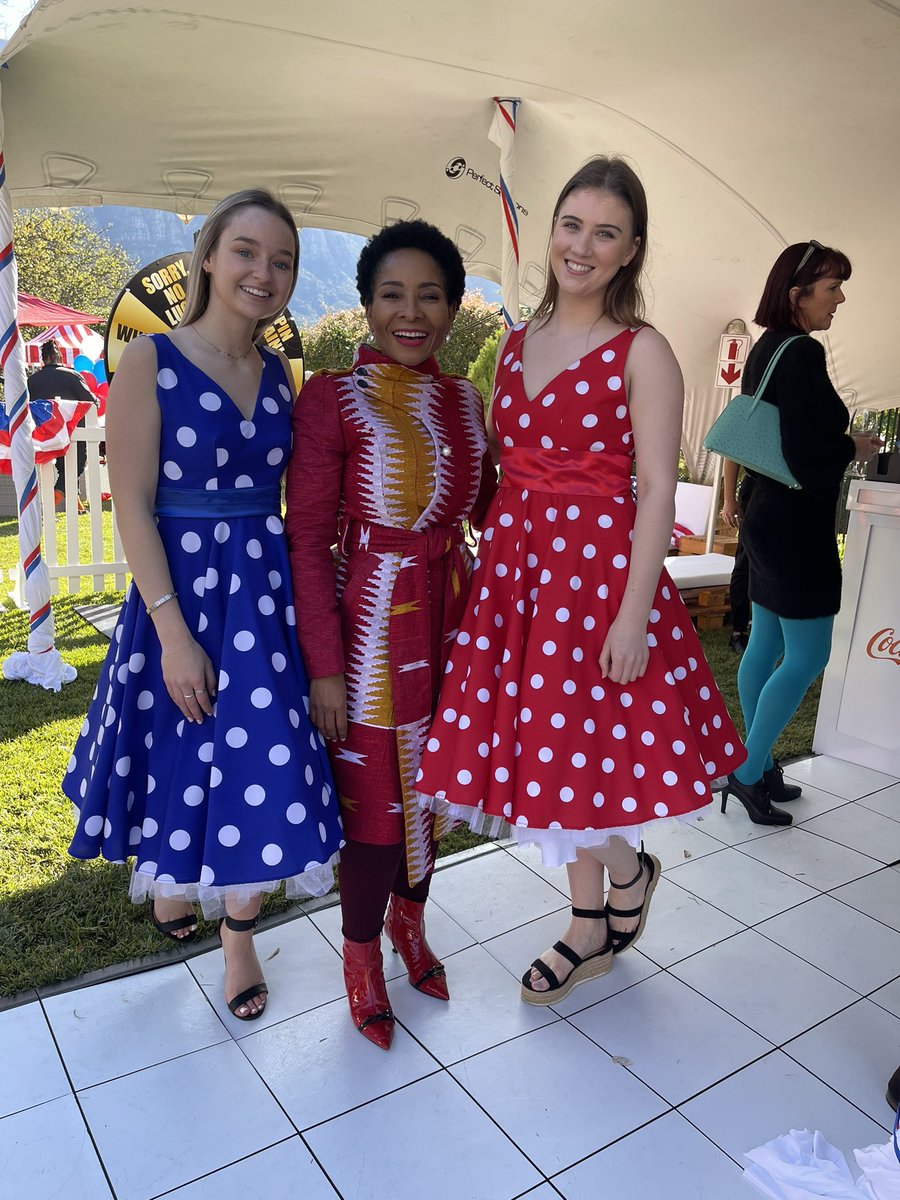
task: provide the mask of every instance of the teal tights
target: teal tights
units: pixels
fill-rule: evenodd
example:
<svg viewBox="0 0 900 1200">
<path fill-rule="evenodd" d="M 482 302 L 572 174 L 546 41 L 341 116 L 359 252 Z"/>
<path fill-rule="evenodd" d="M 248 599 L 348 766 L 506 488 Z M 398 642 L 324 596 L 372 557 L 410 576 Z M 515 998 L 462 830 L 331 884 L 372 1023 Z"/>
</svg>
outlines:
<svg viewBox="0 0 900 1200">
<path fill-rule="evenodd" d="M 746 784 L 754 784 L 773 764 L 771 750 L 778 737 L 794 715 L 810 685 L 823 670 L 829 658 L 834 616 L 808 619 L 790 619 L 782 618 L 753 602 L 751 635 L 738 671 L 738 689 L 747 732 L 745 742 L 748 753 L 747 761 L 734 772 L 738 780 Z"/>
</svg>

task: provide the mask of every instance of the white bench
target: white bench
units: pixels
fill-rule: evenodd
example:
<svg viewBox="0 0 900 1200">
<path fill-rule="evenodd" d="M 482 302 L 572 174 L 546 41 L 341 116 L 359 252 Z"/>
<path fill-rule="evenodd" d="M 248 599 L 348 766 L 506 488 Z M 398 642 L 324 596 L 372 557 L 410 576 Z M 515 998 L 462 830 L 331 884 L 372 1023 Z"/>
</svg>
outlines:
<svg viewBox="0 0 900 1200">
<path fill-rule="evenodd" d="M 728 555 L 713 553 L 695 555 L 670 556 L 665 559 L 665 567 L 679 591 L 710 587 L 727 586 L 730 582 L 735 559 Z"/>
</svg>

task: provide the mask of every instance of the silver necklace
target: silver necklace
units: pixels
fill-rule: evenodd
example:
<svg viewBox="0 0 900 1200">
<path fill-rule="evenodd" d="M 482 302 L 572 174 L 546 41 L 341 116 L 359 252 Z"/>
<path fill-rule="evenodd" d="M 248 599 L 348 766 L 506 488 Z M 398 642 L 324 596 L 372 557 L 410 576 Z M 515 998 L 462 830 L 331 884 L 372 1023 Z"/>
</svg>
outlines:
<svg viewBox="0 0 900 1200">
<path fill-rule="evenodd" d="M 241 361 L 249 356 L 253 349 L 253 343 L 242 354 L 236 355 L 218 347 L 203 335 L 194 323 L 191 327 L 206 345 L 216 353 L 233 361 Z"/>
</svg>

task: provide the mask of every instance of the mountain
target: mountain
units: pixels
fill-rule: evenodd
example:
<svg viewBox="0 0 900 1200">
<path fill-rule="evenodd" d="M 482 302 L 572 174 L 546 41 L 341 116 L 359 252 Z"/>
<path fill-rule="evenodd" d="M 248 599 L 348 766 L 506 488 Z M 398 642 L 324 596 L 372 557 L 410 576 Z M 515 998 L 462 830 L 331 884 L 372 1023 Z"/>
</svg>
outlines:
<svg viewBox="0 0 900 1200">
<path fill-rule="evenodd" d="M 354 308 L 359 302 L 355 285 L 356 263 L 364 239 L 356 235 L 313 228 L 305 228 L 300 231 L 301 257 L 298 283 L 290 304 L 291 311 L 298 325 L 304 327 L 312 325 L 328 310 Z M 104 206 L 82 210 L 85 219 L 112 241 L 122 246 L 142 267 L 165 255 L 192 248 L 195 232 L 199 230 L 202 218 L 194 218 L 186 225 L 176 214 L 149 209 Z M 469 277 L 466 282 L 470 288 L 480 290 L 489 304 L 499 303 L 499 288 L 493 282 L 476 277 Z"/>
</svg>

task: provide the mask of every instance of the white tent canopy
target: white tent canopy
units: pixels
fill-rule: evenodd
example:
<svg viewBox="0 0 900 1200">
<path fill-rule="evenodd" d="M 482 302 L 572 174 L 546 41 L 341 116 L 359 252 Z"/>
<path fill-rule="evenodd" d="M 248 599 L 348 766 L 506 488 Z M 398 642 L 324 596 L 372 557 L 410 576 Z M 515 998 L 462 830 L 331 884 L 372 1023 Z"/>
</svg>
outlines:
<svg viewBox="0 0 900 1200">
<path fill-rule="evenodd" d="M 413 6 L 400 0 L 260 0 L 249 7 L 241 0 L 41 0 L 1 55 L 8 178 L 16 206 L 122 204 L 200 213 L 232 190 L 257 183 L 272 187 L 303 224 L 368 234 L 392 218 L 420 214 L 456 237 L 471 272 L 499 279 L 503 228 L 498 194 L 499 150 L 488 138 L 497 96 L 520 97 L 515 147 L 521 247 L 520 302 L 532 305 L 541 288 L 550 207 L 563 180 L 593 152 L 628 155 L 645 181 L 650 201 L 650 317 L 673 343 L 687 379 L 686 453 L 697 478 L 705 472 L 699 443 L 720 401 L 713 386 L 719 334 L 733 317 L 750 323 L 767 270 L 783 245 L 812 236 L 846 251 L 855 273 L 827 343 L 834 381 L 853 408 L 900 406 L 900 378 L 895 357 L 900 269 L 900 4 L 884 0 L 579 0 L 560 8 L 540 0 L 458 0 Z"/>
</svg>

